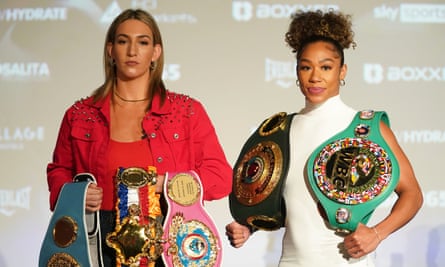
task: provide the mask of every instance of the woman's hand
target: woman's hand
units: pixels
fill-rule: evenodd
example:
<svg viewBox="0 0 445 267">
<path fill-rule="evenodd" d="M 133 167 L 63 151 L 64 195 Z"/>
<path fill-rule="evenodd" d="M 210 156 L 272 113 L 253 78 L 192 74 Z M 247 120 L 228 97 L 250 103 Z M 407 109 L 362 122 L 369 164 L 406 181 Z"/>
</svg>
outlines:
<svg viewBox="0 0 445 267">
<path fill-rule="evenodd" d="M 100 210 L 102 202 L 103 196 L 103 192 L 102 188 L 93 183 L 90 183 L 87 189 L 86 198 L 86 210 L 90 212 L 94 212 Z"/>
<path fill-rule="evenodd" d="M 233 222 L 227 225 L 226 226 L 226 236 L 227 236 L 229 240 L 231 245 L 236 248 L 243 246 L 246 241 L 247 241 L 251 234 L 249 228 L 236 222 L 237 221 L 233 221 Z"/>
<path fill-rule="evenodd" d="M 156 180 L 156 193 L 162 193 L 163 191 L 163 186 L 165 178 L 165 175 L 159 175 L 158 173 Z"/>
<path fill-rule="evenodd" d="M 378 233 L 376 229 L 368 227 L 363 224 L 359 224 L 355 232 L 354 232 L 344 237 L 344 247 L 348 255 L 353 258 L 359 258 L 364 256 L 374 251 L 377 247 L 381 241 Z"/>
</svg>

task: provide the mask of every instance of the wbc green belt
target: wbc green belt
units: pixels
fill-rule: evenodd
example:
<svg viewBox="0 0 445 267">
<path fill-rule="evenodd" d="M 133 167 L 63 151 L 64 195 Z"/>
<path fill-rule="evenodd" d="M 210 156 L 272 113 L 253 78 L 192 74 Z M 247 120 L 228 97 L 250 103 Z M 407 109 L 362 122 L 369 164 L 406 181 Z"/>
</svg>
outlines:
<svg viewBox="0 0 445 267">
<path fill-rule="evenodd" d="M 232 192 L 229 196 L 229 203 L 232 216 L 238 222 L 256 229 L 267 230 L 275 230 L 285 225 L 284 224 L 286 213 L 285 203 L 282 195 L 282 191 L 288 171 L 289 161 L 289 130 L 292 118 L 294 114 L 288 114 L 281 112 L 265 120 L 258 128 L 248 139 L 244 145 L 238 158 L 234 166 L 233 177 L 233 185 Z"/>
<path fill-rule="evenodd" d="M 317 148 L 310 157 L 307 167 L 310 186 L 322 207 L 330 225 L 338 231 L 345 232 L 350 232 L 355 230 L 359 223 L 367 224 L 376 207 L 386 199 L 393 191 L 399 181 L 399 166 L 395 156 L 381 135 L 380 124 L 382 122 L 389 126 L 389 120 L 386 113 L 367 110 L 358 112 L 348 128 L 329 139 Z"/>
</svg>

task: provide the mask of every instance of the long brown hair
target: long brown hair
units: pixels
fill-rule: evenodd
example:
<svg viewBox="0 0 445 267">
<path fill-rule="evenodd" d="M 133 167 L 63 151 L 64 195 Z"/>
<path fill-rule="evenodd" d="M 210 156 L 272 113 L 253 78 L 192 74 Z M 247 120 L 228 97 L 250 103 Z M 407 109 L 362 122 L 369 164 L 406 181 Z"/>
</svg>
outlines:
<svg viewBox="0 0 445 267">
<path fill-rule="evenodd" d="M 117 16 L 111 24 L 107 32 L 104 45 L 103 56 L 103 64 L 105 75 L 105 80 L 103 84 L 93 92 L 92 97 L 93 95 L 94 103 L 104 98 L 112 91 L 116 81 L 116 67 L 107 51 L 107 47 L 108 43 L 114 43 L 117 29 L 124 21 L 131 19 L 136 19 L 146 24 L 151 29 L 153 36 L 153 45 L 161 45 L 161 54 L 156 62 L 152 62 L 152 66 L 150 68 L 151 73 L 150 74 L 149 89 L 148 87 L 150 101 L 147 108 L 151 108 L 151 102 L 154 95 L 159 94 L 161 98 L 161 103 L 166 99 L 166 90 L 162 78 L 164 63 L 164 54 L 161 34 L 158 26 L 153 16 L 144 10 L 138 9 L 127 9 Z"/>
</svg>

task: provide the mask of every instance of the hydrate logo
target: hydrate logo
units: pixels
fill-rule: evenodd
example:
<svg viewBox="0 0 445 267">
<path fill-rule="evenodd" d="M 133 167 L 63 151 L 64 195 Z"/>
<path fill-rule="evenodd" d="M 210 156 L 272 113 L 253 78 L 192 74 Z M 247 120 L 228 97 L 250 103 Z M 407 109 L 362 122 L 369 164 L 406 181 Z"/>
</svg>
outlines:
<svg viewBox="0 0 445 267">
<path fill-rule="evenodd" d="M 399 142 L 403 143 L 418 144 L 444 144 L 445 142 L 445 131 L 441 130 L 407 130 L 403 131 L 395 131 L 395 133 Z"/>
<path fill-rule="evenodd" d="M 49 7 L 47 8 L 17 8 L 0 10 L 0 21 L 8 21 L 6 22 L 13 21 L 63 21 L 67 20 L 67 9 L 60 7 Z"/>
</svg>

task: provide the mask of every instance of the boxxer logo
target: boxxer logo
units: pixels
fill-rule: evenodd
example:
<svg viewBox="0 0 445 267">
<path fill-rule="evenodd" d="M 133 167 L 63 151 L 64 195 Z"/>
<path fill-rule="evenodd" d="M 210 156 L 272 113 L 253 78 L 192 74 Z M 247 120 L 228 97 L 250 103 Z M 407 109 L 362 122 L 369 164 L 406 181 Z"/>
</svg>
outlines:
<svg viewBox="0 0 445 267">
<path fill-rule="evenodd" d="M 311 10 L 337 10 L 340 8 L 336 5 L 316 4 L 305 5 L 301 4 L 290 4 L 282 3 L 264 4 L 266 3 L 255 4 L 255 5 L 248 1 L 232 1 L 232 15 L 235 20 L 240 21 L 249 21 L 254 17 L 257 19 L 289 19 L 292 13 L 293 13 L 297 10 L 302 10 L 306 11 Z"/>
<path fill-rule="evenodd" d="M 383 67 L 379 64 L 364 64 L 363 70 L 364 70 L 363 74 L 364 76 L 364 80 L 368 83 L 373 84 L 377 84 L 382 82 L 384 78 L 384 72 Z"/>
<path fill-rule="evenodd" d="M 251 19 L 253 15 L 253 7 L 251 3 L 246 1 L 233 1 L 232 4 L 232 15 L 235 20 L 240 21 L 247 21 Z"/>
<path fill-rule="evenodd" d="M 390 66 L 385 68 L 380 64 L 376 64 L 368 63 L 364 65 L 363 70 L 363 74 L 365 82 L 372 84 L 377 84 L 382 83 L 385 78 L 387 82 L 406 82 L 421 81 L 426 82 L 441 81 L 445 81 L 445 67 L 437 67 L 425 66 L 421 67 L 417 66 Z"/>
</svg>

